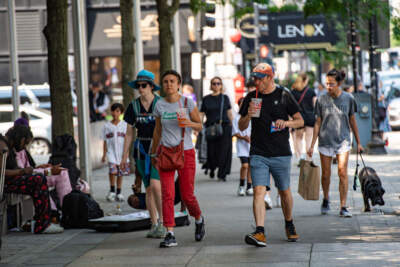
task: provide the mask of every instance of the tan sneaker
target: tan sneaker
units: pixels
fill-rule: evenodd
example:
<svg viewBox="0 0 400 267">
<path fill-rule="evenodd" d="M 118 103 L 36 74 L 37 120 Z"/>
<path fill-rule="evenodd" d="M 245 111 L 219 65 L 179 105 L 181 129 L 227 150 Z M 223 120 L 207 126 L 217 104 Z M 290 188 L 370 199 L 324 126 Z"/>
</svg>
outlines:
<svg viewBox="0 0 400 267">
<path fill-rule="evenodd" d="M 285 229 L 287 237 L 288 242 L 296 242 L 298 240 L 299 236 L 296 232 L 296 230 L 294 225 L 293 223 L 289 225 L 287 225 L 286 224 Z"/>
<path fill-rule="evenodd" d="M 151 226 L 151 228 L 147 234 L 146 235 L 147 238 L 154 238 L 157 236 L 155 236 L 157 229 L 157 224 L 154 225 L 153 223 Z"/>
<path fill-rule="evenodd" d="M 266 245 L 266 238 L 264 233 L 260 232 L 254 232 L 245 236 L 245 241 L 247 244 L 252 245 L 259 247 L 265 247 Z"/>
</svg>

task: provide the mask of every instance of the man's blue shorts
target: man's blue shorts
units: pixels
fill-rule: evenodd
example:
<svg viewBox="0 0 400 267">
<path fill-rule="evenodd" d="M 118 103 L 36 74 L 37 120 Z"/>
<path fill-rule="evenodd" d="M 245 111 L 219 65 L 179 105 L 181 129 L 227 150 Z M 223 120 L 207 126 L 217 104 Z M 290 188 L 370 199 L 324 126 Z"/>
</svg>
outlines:
<svg viewBox="0 0 400 267">
<path fill-rule="evenodd" d="M 250 164 L 253 187 L 258 186 L 270 186 L 270 175 L 272 175 L 277 188 L 282 191 L 287 190 L 290 186 L 291 156 L 271 157 L 265 157 L 258 155 L 250 155 Z"/>
</svg>

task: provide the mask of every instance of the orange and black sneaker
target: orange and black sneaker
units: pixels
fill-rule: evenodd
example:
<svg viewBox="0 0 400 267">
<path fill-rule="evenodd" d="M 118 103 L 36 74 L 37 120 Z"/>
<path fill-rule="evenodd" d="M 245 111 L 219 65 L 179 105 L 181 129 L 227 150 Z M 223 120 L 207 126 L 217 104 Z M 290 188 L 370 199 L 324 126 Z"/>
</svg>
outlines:
<svg viewBox="0 0 400 267">
<path fill-rule="evenodd" d="M 246 243 L 250 245 L 253 245 L 259 247 L 265 247 L 266 245 L 266 238 L 264 233 L 262 232 L 253 232 L 253 233 L 246 235 L 245 240 Z"/>
<path fill-rule="evenodd" d="M 288 242 L 296 242 L 298 240 L 299 236 L 296 232 L 296 231 L 295 227 L 293 223 L 289 223 L 291 224 L 286 224 L 285 227 L 287 238 Z"/>
</svg>

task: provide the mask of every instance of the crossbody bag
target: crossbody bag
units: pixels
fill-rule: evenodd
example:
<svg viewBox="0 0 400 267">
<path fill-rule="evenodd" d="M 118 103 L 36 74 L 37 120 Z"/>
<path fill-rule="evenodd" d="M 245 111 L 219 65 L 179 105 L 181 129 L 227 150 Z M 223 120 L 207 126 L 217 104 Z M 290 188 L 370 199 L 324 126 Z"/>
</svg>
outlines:
<svg viewBox="0 0 400 267">
<path fill-rule="evenodd" d="M 222 120 L 224 104 L 224 96 L 225 95 L 221 94 L 222 98 L 221 103 L 220 114 L 220 118 L 219 122 L 213 124 L 205 128 L 207 129 L 205 131 L 206 135 L 206 139 L 209 140 L 214 140 L 222 136 L 223 134 Z"/>
</svg>

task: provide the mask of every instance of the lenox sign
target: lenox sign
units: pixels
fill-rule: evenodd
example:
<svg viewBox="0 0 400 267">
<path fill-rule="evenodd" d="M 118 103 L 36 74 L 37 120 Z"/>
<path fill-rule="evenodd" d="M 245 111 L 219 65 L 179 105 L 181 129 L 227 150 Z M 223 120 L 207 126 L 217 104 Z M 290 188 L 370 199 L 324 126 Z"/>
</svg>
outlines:
<svg viewBox="0 0 400 267">
<path fill-rule="evenodd" d="M 278 37 L 281 38 L 295 38 L 298 36 L 305 37 L 305 36 L 309 37 L 321 35 L 321 36 L 325 36 L 325 34 L 323 31 L 324 26 L 323 22 L 318 24 L 307 24 L 305 25 L 303 24 L 299 26 L 291 24 L 288 24 L 284 26 L 278 25 Z"/>
<path fill-rule="evenodd" d="M 305 18 L 303 13 L 299 12 L 295 13 L 285 13 L 269 14 L 269 22 L 268 20 L 269 32 L 268 41 L 275 45 L 300 45 L 303 49 L 309 47 L 310 44 L 322 43 L 327 44 L 334 45 L 338 39 L 333 26 L 335 23 L 331 23 L 326 20 L 325 16 L 321 15 L 310 16 Z"/>
</svg>

